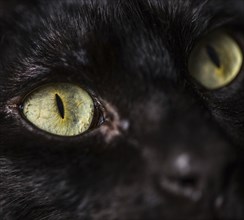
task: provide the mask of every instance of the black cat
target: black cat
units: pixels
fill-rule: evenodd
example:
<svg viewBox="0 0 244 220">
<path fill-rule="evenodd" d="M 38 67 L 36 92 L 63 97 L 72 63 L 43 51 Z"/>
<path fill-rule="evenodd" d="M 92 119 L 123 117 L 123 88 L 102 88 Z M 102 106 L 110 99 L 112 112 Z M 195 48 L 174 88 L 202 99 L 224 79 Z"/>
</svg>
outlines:
<svg viewBox="0 0 244 220">
<path fill-rule="evenodd" d="M 244 79 L 243 61 L 244 41 L 244 0 L 56 0 L 23 0 L 6 2 L 2 0 L 0 4 L 0 220 L 167 220 L 174 219 L 211 220 L 244 219 Z"/>
</svg>

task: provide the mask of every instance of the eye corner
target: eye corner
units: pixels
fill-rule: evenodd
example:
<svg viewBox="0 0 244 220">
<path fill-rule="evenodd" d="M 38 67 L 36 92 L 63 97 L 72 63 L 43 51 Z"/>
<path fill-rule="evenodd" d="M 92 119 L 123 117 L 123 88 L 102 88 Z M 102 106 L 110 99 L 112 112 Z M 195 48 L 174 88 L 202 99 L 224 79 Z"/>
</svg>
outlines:
<svg viewBox="0 0 244 220">
<path fill-rule="evenodd" d="M 71 138 L 83 135 L 100 126 L 104 121 L 102 106 L 94 92 L 82 86 L 82 87 L 76 84 L 70 83 L 65 83 L 52 83 L 43 85 L 36 88 L 29 93 L 26 94 L 20 103 L 18 107 L 21 116 L 32 130 L 34 129 L 38 132 L 50 136 L 54 136 L 64 138 Z M 57 100 L 57 93 L 59 98 Z"/>
<path fill-rule="evenodd" d="M 243 48 L 239 41 L 235 36 L 232 31 L 225 29 L 220 29 L 209 33 L 199 40 L 192 48 L 189 54 L 187 63 L 188 69 L 189 77 L 198 84 L 208 90 L 215 91 L 226 87 L 230 85 L 239 75 L 242 71 L 243 67 Z"/>
<path fill-rule="evenodd" d="M 93 100 L 94 108 L 94 115 L 90 128 L 89 127 L 88 132 L 100 127 L 100 126 L 104 124 L 106 120 L 105 115 L 106 110 L 104 106 L 98 97 L 92 92 L 91 94 L 92 94 L 91 96 Z"/>
</svg>

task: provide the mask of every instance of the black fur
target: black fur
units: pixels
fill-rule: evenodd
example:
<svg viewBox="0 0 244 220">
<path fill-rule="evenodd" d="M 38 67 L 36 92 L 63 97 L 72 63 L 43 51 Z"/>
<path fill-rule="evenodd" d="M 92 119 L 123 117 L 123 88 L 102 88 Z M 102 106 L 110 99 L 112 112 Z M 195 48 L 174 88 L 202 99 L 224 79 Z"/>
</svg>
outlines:
<svg viewBox="0 0 244 220">
<path fill-rule="evenodd" d="M 236 37 L 244 51 L 244 0 L 77 0 L 16 0 L 6 2 L 0 0 L 0 220 L 123 220 L 196 219 L 211 220 L 244 219 L 244 146 L 244 70 L 228 87 L 215 91 L 207 91 L 189 77 L 187 65 L 189 54 L 194 45 L 206 34 L 216 29 L 226 28 Z M 97 101 L 99 114 L 106 118 L 106 122 L 83 135 L 73 138 L 56 137 L 41 131 L 29 125 L 20 114 L 19 106 L 24 96 L 37 87 L 50 82 L 72 82 L 88 89 Z M 177 167 L 177 160 L 182 156 L 190 160 L 183 170 Z"/>
</svg>

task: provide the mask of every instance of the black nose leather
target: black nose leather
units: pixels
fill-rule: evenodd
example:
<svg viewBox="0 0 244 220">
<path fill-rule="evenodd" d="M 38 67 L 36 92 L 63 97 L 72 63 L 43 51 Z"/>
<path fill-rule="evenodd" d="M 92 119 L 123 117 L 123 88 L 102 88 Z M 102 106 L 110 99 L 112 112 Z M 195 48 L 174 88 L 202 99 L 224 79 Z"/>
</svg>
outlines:
<svg viewBox="0 0 244 220">
<path fill-rule="evenodd" d="M 163 174 L 160 179 L 160 185 L 162 189 L 168 192 L 177 196 L 185 197 L 195 201 L 199 200 L 202 196 L 203 191 L 207 183 L 210 176 L 213 175 L 208 167 L 207 162 L 201 160 L 194 155 L 187 153 L 180 153 L 169 156 L 164 163 L 163 168 Z"/>
</svg>

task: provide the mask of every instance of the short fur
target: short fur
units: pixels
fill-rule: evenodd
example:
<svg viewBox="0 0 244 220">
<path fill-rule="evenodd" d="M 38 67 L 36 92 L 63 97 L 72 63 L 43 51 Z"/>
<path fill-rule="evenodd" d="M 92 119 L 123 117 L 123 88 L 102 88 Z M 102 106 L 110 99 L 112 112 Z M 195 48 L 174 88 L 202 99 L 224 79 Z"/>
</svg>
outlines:
<svg viewBox="0 0 244 220">
<path fill-rule="evenodd" d="M 210 220 L 244 219 L 244 146 L 244 70 L 228 87 L 215 91 L 207 91 L 190 78 L 187 66 L 189 54 L 195 44 L 206 34 L 216 29 L 228 28 L 239 41 L 244 50 L 244 0 L 82 0 L 13 0 L 0 2 L 0 214 L 0 220 L 159 220 L 182 219 L 195 220 L 199 219 Z M 79 84 L 90 91 L 99 103 L 99 112 L 106 118 L 106 122 L 83 135 L 73 138 L 56 137 L 41 131 L 28 124 L 21 114 L 18 107 L 25 95 L 39 86 L 51 82 L 69 82 Z M 180 159 L 188 164 L 177 166 Z"/>
</svg>

